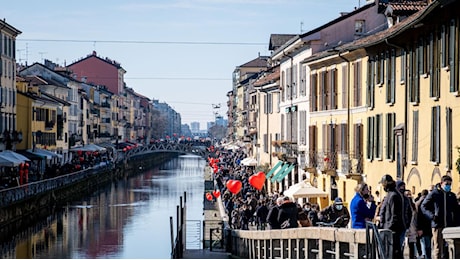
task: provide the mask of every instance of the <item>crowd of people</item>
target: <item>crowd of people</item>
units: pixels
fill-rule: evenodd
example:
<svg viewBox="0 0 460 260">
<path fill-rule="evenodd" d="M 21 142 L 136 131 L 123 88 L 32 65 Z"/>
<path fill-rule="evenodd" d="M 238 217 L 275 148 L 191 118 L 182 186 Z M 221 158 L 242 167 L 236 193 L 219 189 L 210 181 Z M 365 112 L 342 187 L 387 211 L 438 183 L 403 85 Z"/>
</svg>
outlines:
<svg viewBox="0 0 460 260">
<path fill-rule="evenodd" d="M 412 197 L 411 191 L 407 190 L 403 181 L 396 181 L 389 175 L 384 175 L 380 182 L 386 194 L 381 201 L 378 192 L 374 193 L 380 200 L 375 202 L 374 196 L 365 182 L 359 183 L 355 189 L 356 193 L 349 204 L 349 209 L 345 206 L 341 197 L 335 197 L 329 206 L 321 209 L 319 204 L 307 202 L 301 203 L 277 192 L 267 193 L 265 189 L 257 190 L 249 184 L 249 177 L 254 174 L 254 168 L 240 165 L 241 161 L 248 156 L 242 150 L 232 151 L 221 150 L 216 153 L 219 158 L 219 168 L 214 174 L 217 187 L 222 193 L 222 201 L 229 218 L 230 228 L 247 230 L 252 229 L 282 229 L 315 226 L 331 226 L 342 228 L 364 229 L 368 223 L 374 223 L 378 228 L 392 230 L 393 240 L 398 242 L 393 244 L 393 258 L 403 258 L 403 250 L 406 245 L 409 249 L 409 258 L 446 258 L 448 253 L 441 231 L 446 227 L 460 226 L 460 199 L 451 190 L 452 178 L 448 175 L 441 177 L 441 182 L 428 189 L 421 191 L 416 198 Z M 236 194 L 229 192 L 225 184 L 229 180 L 240 180 L 242 184 L 241 191 Z"/>
</svg>

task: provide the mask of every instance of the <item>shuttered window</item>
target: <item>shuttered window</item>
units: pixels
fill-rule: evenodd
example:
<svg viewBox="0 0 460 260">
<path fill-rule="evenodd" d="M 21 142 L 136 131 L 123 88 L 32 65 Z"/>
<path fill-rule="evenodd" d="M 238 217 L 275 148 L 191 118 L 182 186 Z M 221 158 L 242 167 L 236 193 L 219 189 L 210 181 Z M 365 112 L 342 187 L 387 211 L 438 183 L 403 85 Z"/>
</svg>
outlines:
<svg viewBox="0 0 460 260">
<path fill-rule="evenodd" d="M 374 148 L 375 158 L 378 159 L 382 159 L 382 154 L 383 148 L 382 143 L 383 145 L 383 126 L 382 121 L 383 123 L 382 114 L 379 114 L 375 116 L 374 124 L 375 129 L 374 142 Z"/>
<path fill-rule="evenodd" d="M 306 90 L 307 89 L 306 86 L 307 67 L 306 65 L 302 65 L 300 71 L 300 79 L 299 88 L 300 96 L 302 97 L 307 95 Z"/>
<path fill-rule="evenodd" d="M 432 107 L 431 124 L 431 128 L 430 149 L 430 161 L 435 162 L 433 163 L 439 164 L 440 162 L 440 106 L 434 106 L 436 107 Z"/>
<path fill-rule="evenodd" d="M 368 108 L 373 109 L 375 105 L 374 103 L 375 93 L 374 89 L 375 87 L 374 71 L 375 67 L 375 61 L 371 60 L 369 60 L 368 65 L 367 84 L 366 102 L 366 106 L 367 104 Z"/>
<path fill-rule="evenodd" d="M 372 160 L 373 159 L 374 151 L 374 117 L 368 117 L 367 120 L 367 145 L 366 149 L 367 153 L 367 158 L 368 160 Z"/>
<path fill-rule="evenodd" d="M 440 65 L 439 48 L 437 42 L 434 38 L 434 34 L 432 33 L 431 33 L 429 38 L 430 42 L 428 52 L 429 58 L 429 62 L 430 84 L 430 97 L 435 99 L 439 99 L 440 95 Z"/>
<path fill-rule="evenodd" d="M 329 90 L 330 98 L 329 106 L 330 105 L 328 109 L 337 109 L 337 102 L 338 104 L 337 97 L 338 93 L 338 88 L 337 83 L 338 85 L 337 78 L 337 68 L 336 70 L 335 68 L 330 71 L 329 72 L 329 77 L 330 81 L 329 85 L 330 91 Z"/>
<path fill-rule="evenodd" d="M 396 63 L 395 65 L 396 59 L 395 58 L 396 54 L 394 49 L 393 49 L 389 52 L 387 52 L 387 74 L 386 95 L 386 103 L 393 104 L 395 103 L 395 79 L 396 75 L 395 71 Z"/>
<path fill-rule="evenodd" d="M 447 155 L 446 162 L 446 168 L 450 170 L 452 169 L 452 158 L 453 154 L 452 149 L 453 145 L 452 138 L 453 138 L 452 133 L 452 108 L 446 107 L 446 157 Z"/>
<path fill-rule="evenodd" d="M 348 64 L 347 64 L 343 66 L 342 67 L 342 108 L 347 108 L 348 106 L 348 68 Z"/>
<path fill-rule="evenodd" d="M 318 98 L 317 97 L 317 85 L 318 87 L 317 80 L 317 75 L 316 73 L 312 73 L 310 77 L 310 112 L 318 111 L 316 110 L 318 109 L 317 102 Z"/>
<path fill-rule="evenodd" d="M 395 119 L 396 114 L 394 113 L 388 113 L 386 116 L 386 155 L 385 159 L 393 161 L 394 159 L 394 139 L 393 128 L 394 130 L 396 120 Z"/>
<path fill-rule="evenodd" d="M 450 77 L 450 92 L 455 92 L 459 90 L 458 83 L 459 79 L 458 64 L 458 45 L 457 47 L 458 41 L 458 36 L 457 32 L 456 19 L 452 19 L 450 22 L 449 29 L 449 50 L 448 57 L 449 61 Z"/>
<path fill-rule="evenodd" d="M 414 164 L 418 163 L 418 144 L 419 120 L 419 112 L 420 111 L 416 110 L 414 111 L 413 112 L 413 117 L 412 115 L 413 121 L 412 140 L 412 161 Z"/>
<path fill-rule="evenodd" d="M 307 111 L 303 110 L 304 111 L 299 111 L 299 117 L 300 115 L 299 122 L 299 143 L 302 145 L 306 145 L 306 119 Z"/>
<path fill-rule="evenodd" d="M 361 77 L 361 62 L 359 61 L 354 63 L 354 106 L 357 107 L 362 105 L 361 96 L 361 87 L 362 82 Z"/>
</svg>

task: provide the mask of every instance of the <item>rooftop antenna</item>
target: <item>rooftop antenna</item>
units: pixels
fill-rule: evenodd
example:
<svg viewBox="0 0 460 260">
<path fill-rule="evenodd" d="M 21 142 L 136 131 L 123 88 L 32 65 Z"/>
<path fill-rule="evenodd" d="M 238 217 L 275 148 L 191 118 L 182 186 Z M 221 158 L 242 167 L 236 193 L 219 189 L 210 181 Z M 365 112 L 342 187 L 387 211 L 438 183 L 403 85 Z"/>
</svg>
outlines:
<svg viewBox="0 0 460 260">
<path fill-rule="evenodd" d="M 38 52 L 38 53 L 40 56 L 40 61 L 43 63 L 44 62 L 43 55 L 44 54 L 48 53 L 46 52 Z"/>
<path fill-rule="evenodd" d="M 303 26 L 304 26 L 304 22 L 302 20 L 300 23 L 300 32 L 301 34 L 304 33 Z"/>
</svg>

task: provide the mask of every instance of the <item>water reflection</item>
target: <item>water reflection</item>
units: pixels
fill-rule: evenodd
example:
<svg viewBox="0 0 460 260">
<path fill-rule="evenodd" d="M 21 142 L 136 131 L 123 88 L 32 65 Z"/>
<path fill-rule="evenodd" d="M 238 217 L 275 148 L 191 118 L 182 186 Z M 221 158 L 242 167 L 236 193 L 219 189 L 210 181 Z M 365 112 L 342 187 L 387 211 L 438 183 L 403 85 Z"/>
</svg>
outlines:
<svg viewBox="0 0 460 260">
<path fill-rule="evenodd" d="M 182 156 L 163 165 L 158 169 L 147 171 L 135 177 L 119 181 L 99 190 L 97 194 L 72 202 L 62 209 L 58 209 L 54 214 L 37 224 L 38 228 L 30 228 L 26 235 L 18 235 L 1 243 L 1 258 L 170 258 L 171 246 L 169 217 L 176 218 L 176 208 L 180 201 L 179 198 L 187 191 L 187 220 L 202 220 L 203 198 L 204 183 L 203 178 L 204 160 L 194 156 Z"/>
</svg>

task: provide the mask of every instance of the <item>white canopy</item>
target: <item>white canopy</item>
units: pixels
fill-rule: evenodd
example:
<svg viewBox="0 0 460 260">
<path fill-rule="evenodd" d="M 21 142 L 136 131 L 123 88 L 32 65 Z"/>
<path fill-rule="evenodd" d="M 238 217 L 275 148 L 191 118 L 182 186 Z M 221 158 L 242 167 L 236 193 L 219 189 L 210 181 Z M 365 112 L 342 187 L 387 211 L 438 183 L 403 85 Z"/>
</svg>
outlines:
<svg viewBox="0 0 460 260">
<path fill-rule="evenodd" d="M 321 197 L 327 197 L 328 194 L 324 191 L 318 188 L 314 187 L 307 181 L 303 181 L 303 182 L 298 183 L 289 187 L 290 188 L 282 193 L 285 195 L 291 197 L 295 199 L 300 198 Z"/>
<path fill-rule="evenodd" d="M 247 166 L 256 166 L 258 163 L 256 159 L 248 157 L 248 158 L 243 159 L 240 163 L 240 165 Z"/>
<path fill-rule="evenodd" d="M 19 164 L 23 163 L 27 161 L 31 161 L 28 158 L 18 153 L 8 150 L 1 152 L 0 153 L 0 166 L 12 167 L 19 166 Z"/>
</svg>

